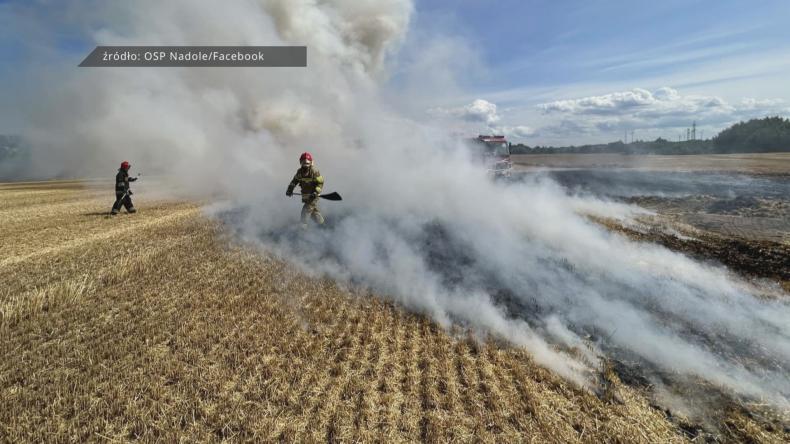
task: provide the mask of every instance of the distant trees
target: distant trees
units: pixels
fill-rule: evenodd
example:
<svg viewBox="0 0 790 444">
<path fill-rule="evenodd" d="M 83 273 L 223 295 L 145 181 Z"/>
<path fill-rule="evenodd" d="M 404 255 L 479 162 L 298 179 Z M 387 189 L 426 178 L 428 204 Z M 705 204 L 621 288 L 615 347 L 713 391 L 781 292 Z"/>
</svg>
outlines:
<svg viewBox="0 0 790 444">
<path fill-rule="evenodd" d="M 763 119 L 754 119 L 747 122 L 740 122 L 722 131 L 713 140 L 717 152 L 730 153 L 773 152 L 785 152 L 790 151 L 790 120 L 779 117 L 767 117 Z"/>
<path fill-rule="evenodd" d="M 678 155 L 687 154 L 740 153 L 769 152 L 790 152 L 790 120 L 779 117 L 767 117 L 762 119 L 756 119 L 738 123 L 724 130 L 712 139 L 674 142 L 658 137 L 655 141 L 638 141 L 626 144 L 620 141 L 603 144 L 595 144 L 579 146 L 555 147 L 543 147 L 537 146 L 533 148 L 522 144 L 511 145 L 512 154 L 601 153 Z"/>
</svg>

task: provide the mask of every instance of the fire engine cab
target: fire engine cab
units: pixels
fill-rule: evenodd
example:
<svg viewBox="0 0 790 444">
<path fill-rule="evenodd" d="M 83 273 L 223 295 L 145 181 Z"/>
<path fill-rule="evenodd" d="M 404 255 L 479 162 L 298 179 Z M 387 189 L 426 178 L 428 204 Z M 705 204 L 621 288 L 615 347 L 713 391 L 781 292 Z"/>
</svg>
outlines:
<svg viewBox="0 0 790 444">
<path fill-rule="evenodd" d="M 478 138 L 472 139 L 474 146 L 478 148 L 475 154 L 480 158 L 487 169 L 488 173 L 495 178 L 508 178 L 511 176 L 512 166 L 510 155 L 510 144 L 506 139 L 504 135 L 478 135 Z"/>
</svg>

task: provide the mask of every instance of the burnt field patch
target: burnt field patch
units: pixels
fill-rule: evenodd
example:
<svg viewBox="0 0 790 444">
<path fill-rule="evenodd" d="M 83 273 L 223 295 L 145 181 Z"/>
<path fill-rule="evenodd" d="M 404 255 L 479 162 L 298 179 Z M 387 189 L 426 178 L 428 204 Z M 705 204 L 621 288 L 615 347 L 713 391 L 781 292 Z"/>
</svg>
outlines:
<svg viewBox="0 0 790 444">
<path fill-rule="evenodd" d="M 624 234 L 634 240 L 657 243 L 673 250 L 681 252 L 700 260 L 721 264 L 748 277 L 755 278 L 763 278 L 777 281 L 786 291 L 790 291 L 790 269 L 787 265 L 790 261 L 790 245 L 784 243 L 752 239 L 745 237 L 729 237 L 716 234 L 701 232 L 697 230 L 687 232 L 689 236 L 665 230 L 666 224 L 647 225 L 643 228 L 636 228 L 622 225 L 616 221 L 597 218 L 595 220 L 610 229 Z"/>
</svg>

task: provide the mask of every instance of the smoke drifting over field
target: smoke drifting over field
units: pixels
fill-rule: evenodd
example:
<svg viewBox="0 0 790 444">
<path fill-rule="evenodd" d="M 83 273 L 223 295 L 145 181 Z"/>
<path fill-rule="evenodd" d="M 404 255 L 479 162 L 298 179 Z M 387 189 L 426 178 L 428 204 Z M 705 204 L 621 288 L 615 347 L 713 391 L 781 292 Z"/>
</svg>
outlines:
<svg viewBox="0 0 790 444">
<path fill-rule="evenodd" d="M 595 386 L 594 372 L 605 356 L 639 363 L 648 373 L 672 380 L 699 379 L 744 396 L 758 398 L 786 407 L 790 398 L 790 308 L 786 302 L 754 298 L 751 288 L 722 270 L 655 246 L 633 243 L 588 222 L 580 213 L 627 219 L 639 209 L 592 198 L 570 197 L 553 181 L 536 179 L 506 186 L 492 183 L 440 129 L 432 128 L 392 111 L 380 99 L 394 54 L 407 33 L 414 7 L 409 0 L 371 1 L 249 0 L 225 3 L 191 1 L 115 3 L 71 2 L 74 11 L 98 9 L 102 26 L 75 24 L 103 45 L 171 44 L 240 45 L 307 44 L 309 69 L 64 69 L 51 75 L 58 88 L 45 96 L 20 88 L 19 99 L 30 120 L 26 135 L 36 149 L 32 156 L 41 173 L 112 174 L 118 161 L 129 158 L 137 168 L 158 167 L 199 196 L 219 189 L 231 197 L 229 205 L 210 211 L 226 220 L 242 237 L 315 273 L 325 273 L 342 282 L 364 285 L 446 325 L 460 324 L 530 349 L 537 361 L 581 385 Z M 338 204 L 322 204 L 329 223 L 327 230 L 292 231 L 301 204 L 283 194 L 296 166 L 299 152 L 312 151 L 327 182 L 327 191 L 340 191 L 346 200 Z M 572 355 L 559 349 L 578 348 Z"/>
</svg>

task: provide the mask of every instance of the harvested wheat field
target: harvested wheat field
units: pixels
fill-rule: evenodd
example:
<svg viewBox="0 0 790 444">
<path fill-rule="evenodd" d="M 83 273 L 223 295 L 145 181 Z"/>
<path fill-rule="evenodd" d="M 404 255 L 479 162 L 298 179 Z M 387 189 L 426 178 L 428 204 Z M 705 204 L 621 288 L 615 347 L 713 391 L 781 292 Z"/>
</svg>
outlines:
<svg viewBox="0 0 790 444">
<path fill-rule="evenodd" d="M 568 154 L 516 155 L 512 156 L 515 164 L 522 170 L 529 170 L 537 168 L 608 168 L 635 169 L 653 171 L 718 171 L 773 175 L 786 175 L 790 169 L 790 153 L 711 154 L 687 155 L 630 155 L 611 153 L 598 153 L 594 154 Z"/>
<path fill-rule="evenodd" d="M 290 265 L 234 245 L 195 203 L 139 199 L 139 214 L 106 217 L 111 192 L 78 182 L 5 184 L 0 187 L 0 344 L 0 441 L 122 441 L 138 439 L 171 441 L 300 441 L 669 442 L 704 438 L 699 428 L 650 405 L 647 394 L 621 383 L 613 371 L 605 372 L 606 389 L 597 395 L 577 388 L 532 363 L 527 352 L 492 342 L 480 343 L 461 331 L 446 332 L 420 315 L 411 314 L 374 296 L 340 288 L 331 281 L 306 277 Z M 732 441 L 780 442 L 789 436 L 734 411 L 723 423 L 721 439 Z"/>
</svg>

